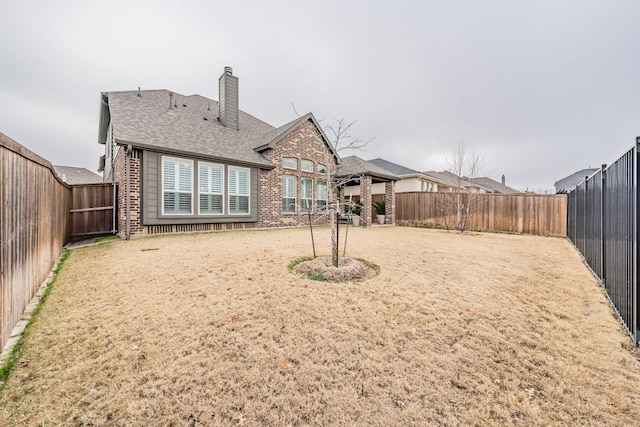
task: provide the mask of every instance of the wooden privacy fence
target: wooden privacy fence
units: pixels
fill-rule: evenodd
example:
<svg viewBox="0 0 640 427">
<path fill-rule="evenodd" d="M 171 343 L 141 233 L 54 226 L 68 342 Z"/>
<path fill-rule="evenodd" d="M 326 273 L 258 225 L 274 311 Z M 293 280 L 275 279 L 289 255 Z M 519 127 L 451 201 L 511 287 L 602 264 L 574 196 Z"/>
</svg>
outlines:
<svg viewBox="0 0 640 427">
<path fill-rule="evenodd" d="M 0 318 L 0 348 L 4 346 L 27 305 L 47 276 L 62 251 L 63 245 L 67 242 L 69 231 L 69 211 L 71 207 L 71 188 L 59 179 L 50 163 L 0 132 Z"/>
<path fill-rule="evenodd" d="M 400 225 L 421 225 L 454 228 L 457 221 L 456 205 L 458 197 L 465 197 L 464 203 L 469 212 L 466 229 L 473 230 L 520 233 L 548 236 L 566 236 L 567 201 L 566 195 L 514 194 L 481 194 L 413 192 L 411 193 L 396 193 L 396 222 Z"/>
<path fill-rule="evenodd" d="M 116 201 L 116 183 L 98 183 L 94 184 L 76 185 L 72 186 L 72 207 L 70 211 L 71 219 L 71 228 L 70 241 L 76 241 L 107 234 L 115 234 L 117 230 Z"/>
</svg>

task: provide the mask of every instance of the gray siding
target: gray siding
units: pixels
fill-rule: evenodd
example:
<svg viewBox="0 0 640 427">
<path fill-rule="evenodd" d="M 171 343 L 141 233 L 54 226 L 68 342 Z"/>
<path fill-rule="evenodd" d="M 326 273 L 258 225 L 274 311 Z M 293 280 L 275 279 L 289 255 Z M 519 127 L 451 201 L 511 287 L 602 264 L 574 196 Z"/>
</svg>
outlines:
<svg viewBox="0 0 640 427">
<path fill-rule="evenodd" d="M 225 164 L 225 190 L 224 203 L 225 215 L 203 216 L 197 214 L 198 186 L 198 167 L 199 161 L 208 161 L 195 158 L 183 157 L 194 162 L 193 175 L 194 188 L 193 195 L 193 215 L 162 215 L 162 199 L 161 195 L 162 187 L 161 183 L 162 157 L 161 153 L 150 151 L 144 151 L 142 166 L 142 215 L 143 225 L 201 224 L 230 223 L 253 222 L 258 221 L 259 195 L 259 168 L 250 168 L 250 215 L 228 215 L 227 185 L 228 167 L 233 165 Z M 174 154 L 169 157 L 178 158 Z"/>
<path fill-rule="evenodd" d="M 238 78 L 232 75 L 225 73 L 219 78 L 219 118 L 221 123 L 226 127 L 235 129 L 239 129 L 238 117 L 239 111 Z"/>
</svg>

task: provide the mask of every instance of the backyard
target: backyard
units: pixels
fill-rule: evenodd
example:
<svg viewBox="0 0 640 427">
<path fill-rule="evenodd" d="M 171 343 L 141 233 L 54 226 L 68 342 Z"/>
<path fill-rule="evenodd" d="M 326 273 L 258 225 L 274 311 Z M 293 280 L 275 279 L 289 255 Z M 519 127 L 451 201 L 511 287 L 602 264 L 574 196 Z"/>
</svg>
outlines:
<svg viewBox="0 0 640 427">
<path fill-rule="evenodd" d="M 379 265 L 379 275 L 359 282 L 333 283 L 301 278 L 286 268 L 294 259 L 312 255 L 309 229 L 228 232 L 165 236 L 110 242 L 71 251 L 35 323 L 29 328 L 20 358 L 0 395 L 0 425 L 345 425 L 418 426 L 429 425 L 637 425 L 640 421 L 640 363 L 637 351 L 619 323 L 598 284 L 567 239 L 487 233 L 459 233 L 404 227 L 378 227 L 348 230 L 347 254 Z M 319 254 L 329 255 L 329 230 L 321 227 L 314 232 Z"/>
</svg>

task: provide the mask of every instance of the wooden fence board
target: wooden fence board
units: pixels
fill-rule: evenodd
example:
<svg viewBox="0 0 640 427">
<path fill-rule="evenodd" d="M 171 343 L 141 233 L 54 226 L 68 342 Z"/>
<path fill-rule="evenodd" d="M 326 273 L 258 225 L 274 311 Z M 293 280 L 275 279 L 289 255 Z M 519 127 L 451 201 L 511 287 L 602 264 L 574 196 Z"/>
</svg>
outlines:
<svg viewBox="0 0 640 427">
<path fill-rule="evenodd" d="M 3 347 L 27 305 L 47 276 L 61 253 L 64 245 L 67 241 L 69 229 L 69 210 L 71 206 L 71 188 L 58 178 L 49 162 L 19 144 L 0 132 L 0 331 L 0 347 Z"/>
<path fill-rule="evenodd" d="M 96 183 L 98 184 L 74 185 L 72 188 L 72 207 L 70 211 L 71 219 L 71 230 L 70 237 L 72 241 L 81 240 L 86 238 L 115 233 L 116 226 L 114 221 L 115 209 L 115 205 L 114 194 L 116 189 L 113 183 Z"/>
<path fill-rule="evenodd" d="M 396 222 L 401 225 L 405 224 L 428 225 L 453 228 L 457 222 L 456 210 L 451 207 L 456 206 L 458 198 L 470 209 L 466 228 L 472 230 L 522 233 L 547 236 L 566 236 L 567 200 L 566 195 L 514 194 L 482 194 L 414 192 L 410 193 L 396 193 Z"/>
</svg>

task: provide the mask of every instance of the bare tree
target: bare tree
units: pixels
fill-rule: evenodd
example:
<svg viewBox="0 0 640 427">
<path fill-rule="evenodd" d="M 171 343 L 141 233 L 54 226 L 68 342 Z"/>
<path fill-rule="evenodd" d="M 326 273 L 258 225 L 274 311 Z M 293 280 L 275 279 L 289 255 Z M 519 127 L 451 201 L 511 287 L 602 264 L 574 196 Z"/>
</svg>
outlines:
<svg viewBox="0 0 640 427">
<path fill-rule="evenodd" d="M 339 198 L 340 188 L 351 182 L 358 181 L 364 177 L 353 175 L 338 178 L 336 175 L 337 167 L 330 157 L 334 154 L 325 149 L 325 165 L 335 165 L 327 167 L 327 182 L 329 186 L 327 198 L 327 214 L 329 218 L 331 233 L 332 263 L 335 267 L 339 267 L 339 247 L 337 214 L 340 210 L 340 203 Z M 357 121 L 347 122 L 343 119 L 335 119 L 335 124 L 324 126 L 325 133 L 329 137 L 331 145 L 335 153 L 339 154 L 346 150 L 359 150 L 367 146 L 374 138 L 368 140 L 364 140 L 351 134 L 351 130 Z"/>
<path fill-rule="evenodd" d="M 469 216 L 472 211 L 477 208 L 477 191 L 474 187 L 473 178 L 478 177 L 482 166 L 481 157 L 473 150 L 469 150 L 463 142 L 459 142 L 456 148 L 446 157 L 446 165 L 447 169 L 453 176 L 454 184 L 453 193 L 449 204 L 447 204 L 454 212 L 456 220 L 456 227 L 461 233 L 465 231 L 468 225 Z"/>
</svg>

